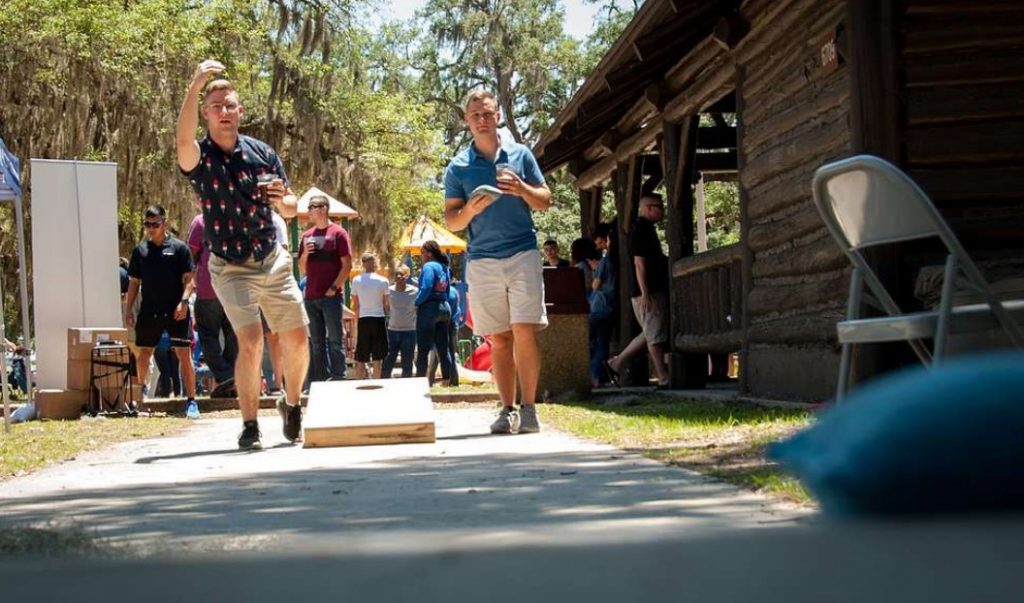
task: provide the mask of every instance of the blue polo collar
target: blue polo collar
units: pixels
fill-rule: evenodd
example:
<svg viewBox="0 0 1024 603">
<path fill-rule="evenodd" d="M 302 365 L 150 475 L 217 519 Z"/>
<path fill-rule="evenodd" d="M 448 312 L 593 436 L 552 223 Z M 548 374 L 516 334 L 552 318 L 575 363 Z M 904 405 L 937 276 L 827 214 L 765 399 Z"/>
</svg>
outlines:
<svg viewBox="0 0 1024 603">
<path fill-rule="evenodd" d="M 498 132 L 499 147 L 494 162 L 497 163 L 504 159 L 506 162 L 508 159 L 508 150 L 510 146 L 510 141 L 507 142 L 500 132 Z M 469 156 L 470 162 L 475 163 L 479 158 L 489 163 L 491 162 L 477 152 L 475 145 L 475 141 L 470 143 L 469 152 Z"/>
</svg>

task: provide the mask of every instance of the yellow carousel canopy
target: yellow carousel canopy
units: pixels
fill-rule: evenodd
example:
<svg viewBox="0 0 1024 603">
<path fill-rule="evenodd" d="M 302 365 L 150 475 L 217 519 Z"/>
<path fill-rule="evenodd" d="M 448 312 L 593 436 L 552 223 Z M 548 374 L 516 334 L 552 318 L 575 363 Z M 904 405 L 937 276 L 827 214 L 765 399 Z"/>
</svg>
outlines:
<svg viewBox="0 0 1024 603">
<path fill-rule="evenodd" d="M 423 244 L 430 239 L 437 242 L 443 252 L 450 253 L 465 253 L 467 246 L 465 241 L 432 220 L 424 216 L 410 223 L 404 230 L 399 244 L 400 250 L 411 253 L 418 253 Z"/>
<path fill-rule="evenodd" d="M 304 221 L 308 220 L 308 209 L 310 197 L 319 196 L 323 196 L 327 198 L 329 203 L 328 214 L 331 218 L 340 219 L 356 219 L 359 215 L 357 211 L 330 195 L 315 187 L 311 187 L 298 199 L 298 217 Z"/>
</svg>

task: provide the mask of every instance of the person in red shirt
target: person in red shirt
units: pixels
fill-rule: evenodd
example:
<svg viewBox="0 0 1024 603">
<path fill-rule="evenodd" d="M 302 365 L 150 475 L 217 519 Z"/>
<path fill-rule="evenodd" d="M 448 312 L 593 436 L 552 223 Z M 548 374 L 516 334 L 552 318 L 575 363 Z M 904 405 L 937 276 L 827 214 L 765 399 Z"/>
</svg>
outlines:
<svg viewBox="0 0 1024 603">
<path fill-rule="evenodd" d="M 310 365 L 310 381 L 339 380 L 347 378 L 343 343 L 342 310 L 345 283 L 348 278 L 352 263 L 350 238 L 348 232 L 340 226 L 331 222 L 328 215 L 329 201 L 325 196 L 313 196 L 309 203 L 309 216 L 314 225 L 302 234 L 299 251 L 299 267 L 306 275 L 307 281 L 304 293 L 304 302 L 310 321 L 311 358 Z"/>
</svg>

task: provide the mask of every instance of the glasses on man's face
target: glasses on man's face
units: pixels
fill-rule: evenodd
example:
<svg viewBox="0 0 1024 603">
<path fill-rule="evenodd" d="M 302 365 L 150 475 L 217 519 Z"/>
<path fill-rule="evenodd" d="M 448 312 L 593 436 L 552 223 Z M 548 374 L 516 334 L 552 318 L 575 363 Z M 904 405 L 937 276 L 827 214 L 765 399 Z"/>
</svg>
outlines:
<svg viewBox="0 0 1024 603">
<path fill-rule="evenodd" d="M 327 209 L 328 205 L 310 205 L 309 208 L 310 210 L 314 210 Z"/>
<path fill-rule="evenodd" d="M 161 221 L 152 222 L 146 221 L 148 222 L 144 222 L 144 227 L 146 228 L 153 229 L 158 228 L 164 223 Z"/>
<path fill-rule="evenodd" d="M 395 278 L 398 279 L 400 278 L 403 279 L 407 278 L 406 275 L 400 273 L 395 275 Z"/>
</svg>

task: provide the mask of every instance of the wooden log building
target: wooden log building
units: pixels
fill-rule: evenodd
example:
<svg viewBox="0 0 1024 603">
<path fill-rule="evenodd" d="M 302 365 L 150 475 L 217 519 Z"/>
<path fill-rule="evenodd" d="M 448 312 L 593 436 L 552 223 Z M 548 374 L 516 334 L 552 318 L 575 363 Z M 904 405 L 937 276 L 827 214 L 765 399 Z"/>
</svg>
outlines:
<svg viewBox="0 0 1024 603">
<path fill-rule="evenodd" d="M 740 352 L 740 389 L 757 397 L 816 400 L 832 397 L 839 363 L 834 324 L 844 314 L 850 268 L 813 207 L 810 185 L 814 170 L 826 162 L 859 153 L 878 154 L 902 167 L 926 189 L 973 256 L 1014 262 L 1024 255 L 1024 6 L 1020 0 L 648 0 L 534 149 L 545 172 L 567 165 L 579 189 L 582 232 L 587 235 L 598 222 L 604 190 L 612 190 L 623 242 L 642 192 L 664 187 L 668 209 L 666 232 L 671 266 L 672 379 L 675 387 L 704 385 L 708 353 Z M 699 178 L 737 181 L 742 233 L 738 244 L 695 254 L 695 183 Z M 928 247 L 903 247 L 880 251 L 874 259 L 900 287 L 904 304 L 915 304 L 913 289 L 920 267 L 934 260 Z M 888 346 L 864 349 L 857 357 L 857 374 L 864 377 L 901 363 L 901 351 Z M 638 330 L 623 296 L 618 340 L 623 343 Z M 620 275 L 632 270 L 631 259 L 619 245 Z"/>
</svg>

